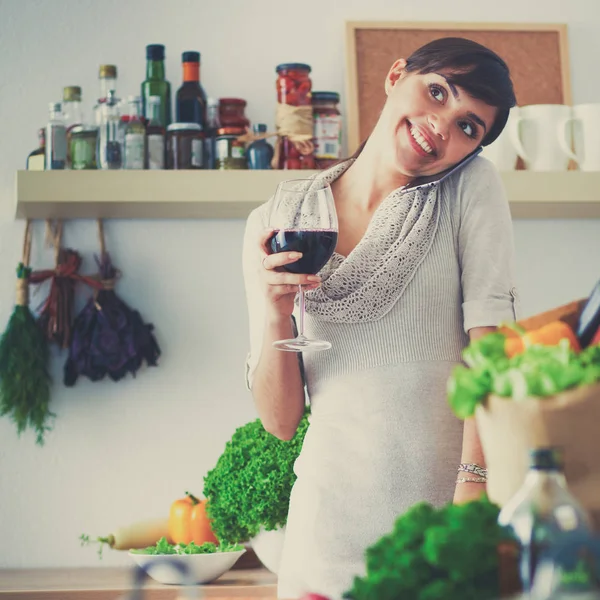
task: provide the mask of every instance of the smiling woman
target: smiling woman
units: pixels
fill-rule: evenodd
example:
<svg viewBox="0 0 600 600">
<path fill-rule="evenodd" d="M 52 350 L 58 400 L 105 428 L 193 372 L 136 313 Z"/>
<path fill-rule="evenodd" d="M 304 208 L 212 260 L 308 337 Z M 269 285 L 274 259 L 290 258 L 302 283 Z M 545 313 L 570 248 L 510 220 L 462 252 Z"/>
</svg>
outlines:
<svg viewBox="0 0 600 600">
<path fill-rule="evenodd" d="M 351 587 L 353 577 L 365 573 L 364 550 L 392 528 L 396 518 L 416 502 L 425 501 L 437 505 L 477 498 L 485 489 L 484 478 L 457 477 L 457 469 L 486 469 L 474 423 L 461 424 L 453 415 L 446 400 L 446 382 L 468 341 L 515 317 L 512 223 L 500 177 L 491 164 L 476 154 L 502 131 L 515 98 L 507 66 L 495 53 L 469 40 L 450 38 L 431 42 L 407 58 L 396 59 L 382 84 L 388 97 L 375 128 L 358 153 L 316 176 L 331 185 L 339 224 L 338 246 L 316 283 L 284 266 L 299 259 L 285 254 L 270 255 L 267 226 L 271 201 L 253 211 L 247 224 L 243 257 L 249 312 L 251 346 L 247 366 L 247 381 L 265 429 L 283 439 L 291 439 L 303 414 L 306 388 L 311 406 L 311 419 L 295 469 L 297 479 L 292 491 L 279 578 L 279 597 L 294 598 L 313 591 L 337 600 Z M 331 341 L 331 350 L 298 356 L 273 349 L 273 341 L 293 336 L 293 319 L 299 312 L 293 297 L 298 285 L 306 285 L 306 336 Z"/>
</svg>

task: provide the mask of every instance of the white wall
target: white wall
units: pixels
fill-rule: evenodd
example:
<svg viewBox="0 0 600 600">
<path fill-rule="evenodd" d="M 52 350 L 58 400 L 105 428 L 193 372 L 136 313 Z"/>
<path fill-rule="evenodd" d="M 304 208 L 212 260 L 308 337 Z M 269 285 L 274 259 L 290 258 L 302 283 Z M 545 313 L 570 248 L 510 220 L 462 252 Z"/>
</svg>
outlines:
<svg viewBox="0 0 600 600">
<path fill-rule="evenodd" d="M 124 275 L 117 291 L 155 325 L 164 356 L 159 367 L 122 382 L 80 383 L 68 390 L 59 382 L 64 356 L 54 356 L 53 371 L 56 380 L 51 407 L 59 417 L 44 449 L 37 448 L 30 433 L 17 440 L 13 424 L 0 418 L 0 567 L 98 565 L 95 551 L 78 547 L 79 533 L 101 534 L 138 517 L 166 514 L 171 501 L 188 489 L 201 493 L 203 475 L 211 468 L 234 428 L 256 415 L 242 379 L 247 324 L 240 267 L 242 221 L 120 221 L 106 223 L 107 244 Z M 569 23 L 574 102 L 600 101 L 597 60 L 600 55 L 600 8 L 597 0 L 493 1 L 304 0 L 296 3 L 285 0 L 169 0 L 0 0 L 0 327 L 4 327 L 14 301 L 14 270 L 21 253 L 23 222 L 14 220 L 14 177 L 35 145 L 37 128 L 45 123 L 48 102 L 59 99 L 63 85 L 81 85 L 88 108 L 97 94 L 97 68 L 100 63 L 119 64 L 119 93 L 136 94 L 144 74 L 146 43 L 165 43 L 167 50 L 167 76 L 176 90 L 180 82 L 179 53 L 192 48 L 202 51 L 202 78 L 209 95 L 246 97 L 249 118 L 273 124 L 275 65 L 286 60 L 312 64 L 314 88 L 344 91 L 344 20 L 541 21 Z M 600 225 L 599 221 L 517 221 L 518 276 L 524 312 L 532 313 L 588 293 L 599 274 Z M 97 251 L 95 225 L 91 220 L 67 223 L 64 240 L 85 255 L 84 271 L 93 272 L 92 252 Z M 36 222 L 33 264 L 37 267 L 51 263 L 51 253 L 41 247 L 43 225 Z M 126 555 L 107 553 L 102 564 L 128 564 Z"/>
</svg>

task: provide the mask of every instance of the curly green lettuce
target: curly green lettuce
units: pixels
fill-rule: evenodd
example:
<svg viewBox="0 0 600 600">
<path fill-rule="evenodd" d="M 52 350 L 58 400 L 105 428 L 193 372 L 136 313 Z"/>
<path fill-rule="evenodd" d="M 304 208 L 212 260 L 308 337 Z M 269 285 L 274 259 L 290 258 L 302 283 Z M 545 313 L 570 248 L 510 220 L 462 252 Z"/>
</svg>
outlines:
<svg viewBox="0 0 600 600">
<path fill-rule="evenodd" d="M 499 508 L 484 497 L 480 500 L 460 505 L 449 504 L 439 509 L 423 502 L 416 504 L 398 518 L 392 532 L 384 536 L 366 551 L 366 576 L 355 578 L 352 588 L 343 596 L 350 600 L 459 600 L 476 600 L 499 597 L 499 569 L 498 546 L 505 541 L 512 541 L 509 535 L 497 522 Z"/>
<path fill-rule="evenodd" d="M 213 531 L 220 542 L 235 543 L 245 542 L 257 534 L 262 527 L 268 531 L 285 526 L 292 487 L 296 478 L 292 467 L 300 452 L 308 424 L 308 410 L 303 417 L 295 435 L 290 441 L 282 441 L 266 431 L 258 418 L 237 429 L 214 467 L 204 478 L 204 496 L 208 499 L 207 512 L 212 521 Z"/>
<path fill-rule="evenodd" d="M 504 351 L 505 336 L 500 333 L 493 333 L 472 342 L 463 352 L 463 357 L 467 366 L 460 365 L 455 368 L 447 383 L 448 400 L 453 412 L 461 419 L 471 417 L 477 408 L 490 393 L 518 401 L 531 397 L 545 398 L 573 388 L 600 382 L 600 346 L 591 346 L 579 353 L 572 350 L 567 339 L 554 346 L 532 345 L 526 348 L 524 352 L 508 359 Z"/>
</svg>

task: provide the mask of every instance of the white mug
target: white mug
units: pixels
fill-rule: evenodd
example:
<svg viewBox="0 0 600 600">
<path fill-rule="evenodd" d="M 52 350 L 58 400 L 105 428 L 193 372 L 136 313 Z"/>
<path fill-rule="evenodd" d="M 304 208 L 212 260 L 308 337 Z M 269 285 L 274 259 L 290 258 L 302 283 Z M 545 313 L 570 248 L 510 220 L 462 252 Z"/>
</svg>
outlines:
<svg viewBox="0 0 600 600">
<path fill-rule="evenodd" d="M 516 130 L 511 137 L 509 132 L 512 128 L 514 131 L 518 127 L 519 107 L 515 106 L 510 111 L 506 125 L 503 131 L 493 143 L 484 147 L 481 155 L 491 161 L 499 171 L 508 171 L 515 170 L 518 156 L 517 150 L 512 140 L 516 135 Z"/>
<path fill-rule="evenodd" d="M 545 105 L 530 105 L 521 107 L 517 121 L 517 126 L 509 131 L 511 138 L 519 156 L 523 159 L 528 170 L 539 171 L 560 171 L 567 170 L 570 158 L 578 163 L 578 159 L 571 149 L 573 112 L 571 106 L 554 104 Z"/>
<path fill-rule="evenodd" d="M 600 104 L 596 103 L 594 104 L 582 104 L 573 106 L 573 135 L 574 139 L 575 153 L 578 159 L 580 171 L 600 171 Z"/>
</svg>

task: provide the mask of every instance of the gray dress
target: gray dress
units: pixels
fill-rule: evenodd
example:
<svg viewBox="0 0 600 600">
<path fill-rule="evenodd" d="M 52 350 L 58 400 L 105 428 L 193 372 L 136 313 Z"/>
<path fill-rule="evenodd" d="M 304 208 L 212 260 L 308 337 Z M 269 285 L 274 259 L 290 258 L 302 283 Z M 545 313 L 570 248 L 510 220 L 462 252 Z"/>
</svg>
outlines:
<svg viewBox="0 0 600 600">
<path fill-rule="evenodd" d="M 439 505 L 452 500 L 462 443 L 462 423 L 453 416 L 446 399 L 446 382 L 468 340 L 467 331 L 473 327 L 492 326 L 516 318 L 511 217 L 500 177 L 490 162 L 478 157 L 437 184 L 435 225 L 430 241 L 409 275 L 399 274 L 404 283 L 398 287 L 392 273 L 385 290 L 367 281 L 364 287 L 371 295 L 371 305 L 378 316 L 338 319 L 325 310 L 307 314 L 305 326 L 307 335 L 331 341 L 332 350 L 303 355 L 306 385 L 312 413 L 302 452 L 294 467 L 298 478 L 292 493 L 279 577 L 279 598 L 297 598 L 310 591 L 336 599 L 351 587 L 354 576 L 365 574 L 364 550 L 392 529 L 395 519 L 415 502 L 426 501 Z M 248 219 L 244 251 L 244 266 L 250 322 L 251 348 L 246 368 L 249 387 L 261 353 L 264 301 L 257 279 L 257 270 L 261 268 L 256 240 L 268 223 L 268 205 L 261 206 Z M 378 210 L 380 218 L 396 219 L 387 199 Z M 396 294 L 380 311 L 379 300 L 391 286 Z M 355 251 L 369 251 L 360 244 L 376 243 L 369 230 Z M 335 256 L 330 269 L 342 268 L 345 259 Z M 368 293 L 362 307 L 369 305 Z"/>
</svg>

